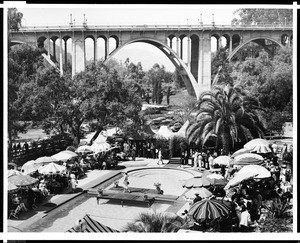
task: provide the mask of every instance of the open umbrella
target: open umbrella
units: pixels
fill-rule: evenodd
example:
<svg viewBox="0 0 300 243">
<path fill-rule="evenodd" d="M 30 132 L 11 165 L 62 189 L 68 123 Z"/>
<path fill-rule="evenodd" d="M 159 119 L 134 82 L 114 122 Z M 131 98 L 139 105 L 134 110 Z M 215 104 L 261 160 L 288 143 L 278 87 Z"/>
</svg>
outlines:
<svg viewBox="0 0 300 243">
<path fill-rule="evenodd" d="M 28 186 L 34 184 L 39 180 L 28 175 L 14 175 L 8 178 L 8 182 L 14 184 L 16 186 Z"/>
<path fill-rule="evenodd" d="M 215 199 L 204 199 L 202 200 L 197 202 L 192 205 L 188 212 L 188 215 L 192 216 L 194 220 L 198 222 L 202 222 L 205 221 L 210 222 L 214 220 L 219 219 L 226 217 L 230 214 L 231 210 L 231 209 L 227 203 L 226 205 L 223 201 Z"/>
<path fill-rule="evenodd" d="M 58 160 L 50 156 L 44 156 L 42 157 L 41 157 L 37 159 L 36 159 L 34 163 L 37 164 L 43 164 L 41 165 L 47 164 L 53 162 L 57 162 Z"/>
<path fill-rule="evenodd" d="M 24 174 L 29 174 L 36 171 L 41 165 L 42 167 L 42 164 L 37 164 L 36 165 L 35 160 L 31 160 L 29 161 L 28 161 L 24 164 L 23 165 L 21 168 L 21 172 Z"/>
<path fill-rule="evenodd" d="M 271 177 L 271 174 L 269 170 L 262 166 L 258 165 L 247 165 L 242 168 L 238 172 L 237 174 L 248 173 L 252 172 L 252 171 L 257 173 L 259 174 L 254 177 L 256 179 L 268 178 Z"/>
<path fill-rule="evenodd" d="M 13 169 L 9 170 L 8 171 L 8 177 L 10 177 L 14 175 L 22 175 L 22 173 L 20 171 Z"/>
<path fill-rule="evenodd" d="M 253 178 L 258 175 L 258 172 L 252 171 L 250 171 L 246 173 L 238 173 L 230 180 L 229 181 L 225 186 L 224 189 L 226 190 L 232 187 L 236 186 L 242 182 L 243 181 Z"/>
<path fill-rule="evenodd" d="M 7 187 L 8 192 L 11 192 L 16 190 L 19 189 L 17 186 L 9 182 L 8 183 L 8 189 Z"/>
<path fill-rule="evenodd" d="M 38 169 L 39 173 L 44 174 L 53 174 L 62 172 L 66 170 L 66 167 L 64 166 L 53 163 L 49 163 L 49 164 L 43 166 Z"/>
<path fill-rule="evenodd" d="M 264 139 L 259 138 L 255 138 L 257 139 L 254 139 L 245 144 L 244 147 L 245 149 L 249 149 L 251 152 L 262 153 L 268 153 L 272 152 L 271 148 L 268 146 L 270 145 L 268 141 Z"/>
<path fill-rule="evenodd" d="M 227 184 L 228 182 L 222 175 L 213 173 L 213 174 L 207 176 L 207 179 L 210 181 L 211 185 L 218 185 L 222 186 Z"/>
<path fill-rule="evenodd" d="M 185 196 L 189 198 L 195 198 L 195 195 L 198 194 L 202 198 L 206 198 L 211 196 L 212 194 L 209 190 L 203 187 L 199 188 L 196 189 L 194 187 L 193 189 L 189 190 L 185 193 Z"/>
<path fill-rule="evenodd" d="M 190 188 L 188 189 L 193 188 L 207 187 L 211 185 L 210 181 L 205 177 L 201 177 L 203 176 L 199 177 L 194 177 L 189 179 L 183 183 L 183 187 Z"/>
<path fill-rule="evenodd" d="M 109 143 L 105 142 L 101 142 L 99 143 L 95 143 L 92 145 L 91 146 L 92 151 L 97 153 L 100 152 L 106 151 L 112 146 Z"/>
<path fill-rule="evenodd" d="M 60 152 L 51 156 L 51 157 L 61 161 L 65 161 L 78 156 L 78 154 L 72 151 L 66 150 L 62 151 L 60 151 Z"/>
<path fill-rule="evenodd" d="M 252 153 L 245 153 L 240 155 L 239 155 L 234 158 L 233 164 L 243 165 L 258 164 L 263 164 L 264 162 L 264 158 L 260 155 Z"/>
<path fill-rule="evenodd" d="M 84 145 L 79 147 L 76 149 L 76 152 L 85 153 L 90 153 L 94 151 L 90 148 L 92 147 L 88 145 Z"/>
<path fill-rule="evenodd" d="M 216 157 L 213 162 L 213 164 L 216 164 L 229 166 L 230 162 L 232 161 L 231 157 L 230 157 L 226 155 L 222 155 L 217 157 Z"/>
<path fill-rule="evenodd" d="M 246 153 L 250 153 L 251 151 L 251 149 L 248 149 L 242 148 L 238 150 L 234 152 L 234 153 L 230 156 L 234 158 L 235 157 L 242 154 Z"/>
</svg>

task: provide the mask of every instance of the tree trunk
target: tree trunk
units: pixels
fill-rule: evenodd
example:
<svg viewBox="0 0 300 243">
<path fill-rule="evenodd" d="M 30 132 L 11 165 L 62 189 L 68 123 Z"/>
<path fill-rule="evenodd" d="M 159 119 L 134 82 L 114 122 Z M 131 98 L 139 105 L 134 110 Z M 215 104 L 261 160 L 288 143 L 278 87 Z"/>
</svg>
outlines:
<svg viewBox="0 0 300 243">
<path fill-rule="evenodd" d="M 221 139 L 222 137 L 222 150 L 223 148 L 222 154 L 227 155 L 229 154 L 231 146 L 230 147 L 231 141 L 230 133 L 225 131 L 222 134 Z"/>
</svg>

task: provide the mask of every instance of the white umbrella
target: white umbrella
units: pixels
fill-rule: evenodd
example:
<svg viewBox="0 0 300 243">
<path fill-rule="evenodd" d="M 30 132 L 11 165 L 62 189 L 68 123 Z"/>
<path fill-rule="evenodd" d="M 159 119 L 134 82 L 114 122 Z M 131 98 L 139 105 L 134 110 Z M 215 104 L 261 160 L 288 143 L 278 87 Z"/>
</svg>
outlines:
<svg viewBox="0 0 300 243">
<path fill-rule="evenodd" d="M 50 156 L 43 156 L 45 157 L 41 157 L 37 159 L 36 159 L 34 163 L 37 164 L 43 164 L 41 165 L 47 164 L 53 162 L 57 162 L 58 160 Z"/>
<path fill-rule="evenodd" d="M 13 169 L 9 170 L 8 171 L 8 177 L 15 175 L 22 175 L 22 173 L 20 171 Z"/>
<path fill-rule="evenodd" d="M 249 173 L 253 171 L 254 172 L 259 174 L 254 177 L 256 179 L 268 178 L 271 177 L 271 172 L 264 167 L 259 165 L 247 165 L 240 169 L 237 174 Z"/>
<path fill-rule="evenodd" d="M 250 153 L 252 151 L 249 149 L 241 148 L 243 149 L 240 149 L 234 152 L 231 156 L 231 157 L 235 157 L 242 154 L 246 153 Z"/>
<path fill-rule="evenodd" d="M 252 171 L 251 171 L 247 173 L 241 173 L 237 174 L 230 180 L 229 181 L 224 188 L 226 190 L 239 184 L 243 181 L 254 177 L 258 175 L 258 172 Z"/>
<path fill-rule="evenodd" d="M 51 157 L 61 161 L 65 161 L 78 156 L 78 154 L 72 151 L 66 150 L 62 151 L 60 151 L 60 152 L 51 156 Z"/>
<path fill-rule="evenodd" d="M 224 179 L 224 177 L 220 174 L 213 173 L 211 174 L 206 176 L 207 178 L 212 179 Z"/>
<path fill-rule="evenodd" d="M 88 145 L 84 145 L 79 147 L 76 149 L 76 152 L 85 153 L 89 153 L 94 151 L 90 148 L 92 147 Z"/>
<path fill-rule="evenodd" d="M 229 166 L 230 162 L 232 161 L 231 157 L 230 157 L 226 155 L 222 155 L 217 157 L 216 157 L 213 162 L 213 164 L 225 165 Z"/>
<path fill-rule="evenodd" d="M 41 165 L 42 167 L 42 164 L 37 164 L 36 165 L 35 160 L 32 160 L 28 161 L 24 164 L 23 165 L 21 168 L 21 172 L 27 175 L 28 174 L 29 174 L 36 171 Z"/>
<path fill-rule="evenodd" d="M 38 169 L 39 173 L 44 174 L 53 174 L 62 172 L 66 170 L 66 167 L 61 165 L 59 165 L 55 163 L 50 163 L 48 164 L 43 166 Z"/>
<path fill-rule="evenodd" d="M 264 163 L 264 158 L 260 155 L 252 153 L 245 153 L 240 155 L 239 155 L 234 158 L 233 164 L 245 165 L 254 164 L 260 164 Z"/>
<path fill-rule="evenodd" d="M 249 149 L 251 152 L 262 153 L 268 153 L 272 152 L 271 148 L 269 147 L 270 143 L 267 140 L 259 138 L 255 138 L 257 139 L 254 139 L 245 144 L 244 147 L 245 149 Z"/>
<path fill-rule="evenodd" d="M 109 143 L 105 142 L 100 142 L 102 143 L 94 143 L 91 147 L 92 151 L 96 153 L 105 151 L 109 149 L 110 147 L 111 149 L 111 145 Z"/>
</svg>

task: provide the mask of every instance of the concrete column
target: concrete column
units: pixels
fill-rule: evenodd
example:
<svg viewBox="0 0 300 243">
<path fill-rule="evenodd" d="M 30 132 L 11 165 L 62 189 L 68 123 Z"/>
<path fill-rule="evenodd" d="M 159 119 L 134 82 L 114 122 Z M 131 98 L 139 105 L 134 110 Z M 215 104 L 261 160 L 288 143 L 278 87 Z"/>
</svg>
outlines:
<svg viewBox="0 0 300 243">
<path fill-rule="evenodd" d="M 201 41 L 199 47 L 199 56 L 198 77 L 198 83 L 200 91 L 201 92 L 206 91 L 211 89 L 211 42 L 210 38 L 209 33 L 203 33 L 201 37 Z"/>
<path fill-rule="evenodd" d="M 60 61 L 60 73 L 62 77 L 63 74 L 63 56 L 62 43 L 62 39 L 60 35 L 59 40 L 59 47 L 60 51 L 59 49 Z"/>
<path fill-rule="evenodd" d="M 176 37 L 176 52 L 178 56 L 180 55 L 179 48 L 179 37 Z"/>
<path fill-rule="evenodd" d="M 48 48 L 47 49 L 48 55 L 50 58 L 50 35 L 48 32 Z"/>
<path fill-rule="evenodd" d="M 172 50 L 172 42 L 173 38 L 171 39 L 170 37 L 170 47 Z"/>
<path fill-rule="evenodd" d="M 232 51 L 232 37 L 230 34 L 229 43 L 229 55 L 231 55 Z"/>
<path fill-rule="evenodd" d="M 191 43 L 190 36 L 188 36 L 188 40 L 187 53 L 187 64 L 189 71 L 191 67 L 190 62 L 191 64 L 191 45 L 190 41 Z"/>
<path fill-rule="evenodd" d="M 180 57 L 183 61 L 183 41 L 184 40 L 180 39 Z"/>
<path fill-rule="evenodd" d="M 72 76 L 73 78 L 76 72 L 76 45 L 74 32 L 73 31 L 72 44 Z"/>
<path fill-rule="evenodd" d="M 109 39 L 108 37 L 105 41 L 105 60 L 106 60 L 109 54 Z"/>
<path fill-rule="evenodd" d="M 86 64 L 86 53 L 85 42 L 85 38 L 83 30 L 82 32 L 82 37 L 83 51 L 83 68 L 84 66 L 83 70 L 85 70 Z"/>
<path fill-rule="evenodd" d="M 98 58 L 98 53 L 97 40 L 97 36 L 95 37 L 94 46 L 94 63 L 96 63 Z"/>
<path fill-rule="evenodd" d="M 219 37 L 218 42 L 218 50 L 221 49 L 222 45 L 221 41 L 221 37 Z"/>
</svg>

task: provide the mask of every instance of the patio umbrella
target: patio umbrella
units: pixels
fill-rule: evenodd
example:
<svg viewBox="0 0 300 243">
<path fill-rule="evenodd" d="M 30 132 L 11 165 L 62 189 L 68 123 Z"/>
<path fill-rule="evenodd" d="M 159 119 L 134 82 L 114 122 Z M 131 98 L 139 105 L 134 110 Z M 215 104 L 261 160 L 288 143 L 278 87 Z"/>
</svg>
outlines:
<svg viewBox="0 0 300 243">
<path fill-rule="evenodd" d="M 264 162 L 264 158 L 260 155 L 252 153 L 245 153 L 240 155 L 239 155 L 234 158 L 233 164 L 243 165 L 258 164 L 263 164 Z"/>
<path fill-rule="evenodd" d="M 60 151 L 60 152 L 51 156 L 51 157 L 61 161 L 65 161 L 78 156 L 78 154 L 72 151 L 66 150 L 62 151 Z"/>
<path fill-rule="evenodd" d="M 197 202 L 192 205 L 188 212 L 188 215 L 192 216 L 194 220 L 198 222 L 209 221 L 209 222 L 214 220 L 219 219 L 226 217 L 230 214 L 231 210 L 231 208 L 226 204 L 223 201 L 215 199 L 204 199 L 202 200 Z"/>
<path fill-rule="evenodd" d="M 82 219 L 86 227 L 84 228 L 83 232 L 98 233 L 116 233 L 120 231 L 111 228 L 105 225 L 104 225 L 93 219 L 87 214 Z M 75 228 L 73 226 L 72 228 L 67 231 L 67 232 L 71 233 L 75 233 L 77 232 Z"/>
<path fill-rule="evenodd" d="M 205 177 L 194 177 L 189 179 L 183 183 L 183 187 L 190 188 L 188 189 L 193 188 L 207 187 L 211 185 L 210 181 Z"/>
<path fill-rule="evenodd" d="M 250 153 L 252 151 L 249 149 L 242 148 L 238 150 L 234 152 L 234 153 L 230 156 L 234 158 L 235 157 L 242 154 L 246 153 Z"/>
<path fill-rule="evenodd" d="M 59 165 L 55 163 L 50 163 L 48 164 L 43 166 L 38 169 L 39 173 L 44 174 L 53 174 L 62 172 L 66 170 L 66 167 L 61 165 Z"/>
<path fill-rule="evenodd" d="M 34 184 L 39 180 L 28 175 L 14 175 L 8 178 L 8 182 L 14 184 L 16 186 L 28 186 Z"/>
<path fill-rule="evenodd" d="M 79 147 L 76 149 L 76 152 L 85 153 L 90 153 L 94 151 L 90 148 L 92 147 L 88 145 L 84 145 Z"/>
<path fill-rule="evenodd" d="M 193 199 L 194 197 L 195 199 L 195 194 L 197 193 L 202 198 L 206 198 L 211 196 L 212 194 L 209 190 L 203 187 L 201 188 L 194 189 L 196 188 L 194 188 L 189 190 L 185 193 L 185 197 L 186 196 Z"/>
<path fill-rule="evenodd" d="M 207 179 L 210 181 L 211 185 L 218 185 L 222 186 L 227 184 L 228 182 L 222 175 L 213 173 L 213 174 L 207 176 Z"/>
<path fill-rule="evenodd" d="M 34 163 L 37 164 L 43 164 L 41 165 L 47 164 L 53 162 L 58 162 L 58 160 L 50 156 L 44 156 L 42 157 L 41 157 L 37 159 L 36 159 Z"/>
<path fill-rule="evenodd" d="M 31 160 L 29 161 L 28 161 L 24 164 L 23 165 L 21 168 L 22 173 L 25 174 L 29 174 L 35 171 L 41 166 L 43 165 L 41 164 L 37 164 L 36 165 L 35 160 Z"/>
<path fill-rule="evenodd" d="M 230 162 L 232 161 L 231 157 L 230 157 L 226 155 L 222 155 L 217 157 L 216 157 L 213 162 L 213 164 L 216 164 L 229 166 Z"/>
<path fill-rule="evenodd" d="M 251 152 L 262 153 L 268 153 L 272 152 L 271 148 L 268 146 L 270 145 L 268 141 L 264 139 L 259 138 L 255 138 L 257 139 L 254 139 L 245 144 L 244 147 L 245 149 L 249 149 Z"/>
<path fill-rule="evenodd" d="M 107 150 L 112 147 L 111 146 L 109 143 L 105 142 L 101 142 L 99 143 L 95 143 L 92 145 L 91 146 L 92 151 L 98 153 L 98 152 L 102 152 Z"/>
<path fill-rule="evenodd" d="M 8 181 L 8 186 L 7 190 L 10 192 L 14 191 L 20 188 L 17 187 L 17 186 L 9 182 Z"/>
<path fill-rule="evenodd" d="M 20 171 L 13 169 L 9 170 L 8 171 L 8 177 L 10 177 L 14 175 L 22 175 L 22 173 Z"/>
<path fill-rule="evenodd" d="M 243 173 L 248 173 L 253 171 L 258 173 L 259 174 L 254 177 L 256 179 L 268 178 L 271 177 L 271 174 L 269 170 L 262 166 L 258 165 L 247 165 L 240 169 L 240 171 L 236 174 Z"/>
<path fill-rule="evenodd" d="M 246 173 L 239 173 L 238 175 L 238 173 L 230 180 L 229 181 L 225 186 L 224 189 L 226 190 L 237 185 L 241 183 L 242 181 L 247 180 L 251 178 L 253 178 L 258 175 L 258 172 L 252 171 L 250 171 Z"/>
</svg>

